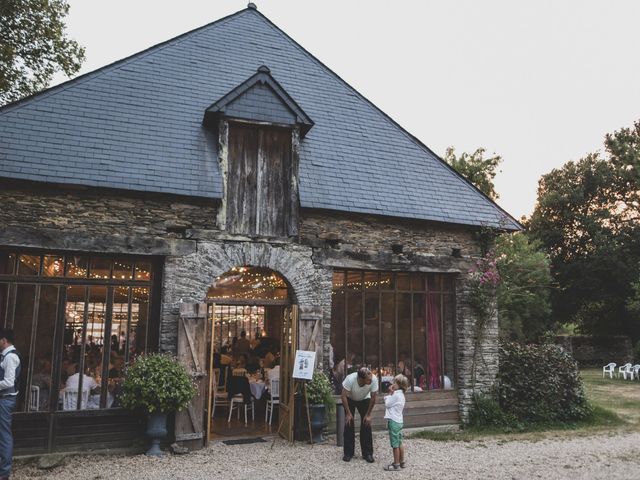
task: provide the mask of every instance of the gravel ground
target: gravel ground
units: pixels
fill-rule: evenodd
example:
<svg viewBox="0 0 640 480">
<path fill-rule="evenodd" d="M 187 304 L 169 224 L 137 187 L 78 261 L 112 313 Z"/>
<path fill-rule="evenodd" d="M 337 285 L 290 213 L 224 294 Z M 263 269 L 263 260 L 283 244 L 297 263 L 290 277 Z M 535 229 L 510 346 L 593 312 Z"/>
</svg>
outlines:
<svg viewBox="0 0 640 480">
<path fill-rule="evenodd" d="M 19 467 L 12 478 L 16 480 L 37 478 L 68 479 L 76 478 L 113 480 L 180 479 L 248 479 L 252 480 L 281 479 L 323 479 L 338 478 L 348 480 L 369 479 L 382 475 L 398 476 L 406 478 L 462 479 L 586 479 L 627 480 L 640 479 L 640 433 L 604 434 L 586 437 L 548 439 L 537 441 L 505 441 L 439 442 L 413 439 L 405 440 L 408 468 L 399 472 L 383 472 L 382 467 L 391 457 L 386 435 L 379 433 L 374 435 L 376 463 L 370 465 L 360 458 L 355 458 L 348 464 L 341 460 L 341 449 L 330 443 L 313 446 L 297 444 L 291 448 L 278 439 L 271 450 L 272 442 L 245 445 L 227 446 L 220 443 L 212 444 L 209 448 L 186 455 L 153 459 L 142 456 L 77 456 L 67 459 L 66 464 L 49 471 L 38 470 L 30 466 Z"/>
</svg>

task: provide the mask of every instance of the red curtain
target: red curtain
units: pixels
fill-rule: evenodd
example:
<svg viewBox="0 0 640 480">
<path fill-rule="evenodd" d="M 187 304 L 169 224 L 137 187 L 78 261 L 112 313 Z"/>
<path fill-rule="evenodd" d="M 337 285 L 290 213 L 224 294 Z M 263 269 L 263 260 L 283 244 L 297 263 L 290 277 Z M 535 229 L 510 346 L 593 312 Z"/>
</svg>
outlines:
<svg viewBox="0 0 640 480">
<path fill-rule="evenodd" d="M 442 387 L 441 368 L 441 356 L 440 327 L 440 295 L 427 295 L 426 305 L 427 317 L 427 338 L 428 374 L 428 389 L 438 389 Z"/>
</svg>

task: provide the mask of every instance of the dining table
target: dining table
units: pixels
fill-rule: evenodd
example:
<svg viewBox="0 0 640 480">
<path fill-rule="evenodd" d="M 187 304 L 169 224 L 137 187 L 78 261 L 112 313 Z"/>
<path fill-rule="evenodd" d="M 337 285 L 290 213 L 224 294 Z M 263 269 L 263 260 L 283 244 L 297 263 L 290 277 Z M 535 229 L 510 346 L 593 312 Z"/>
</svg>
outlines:
<svg viewBox="0 0 640 480">
<path fill-rule="evenodd" d="M 264 393 L 266 386 L 265 382 L 261 378 L 249 377 L 249 384 L 252 396 L 258 400 L 260 399 Z"/>
</svg>

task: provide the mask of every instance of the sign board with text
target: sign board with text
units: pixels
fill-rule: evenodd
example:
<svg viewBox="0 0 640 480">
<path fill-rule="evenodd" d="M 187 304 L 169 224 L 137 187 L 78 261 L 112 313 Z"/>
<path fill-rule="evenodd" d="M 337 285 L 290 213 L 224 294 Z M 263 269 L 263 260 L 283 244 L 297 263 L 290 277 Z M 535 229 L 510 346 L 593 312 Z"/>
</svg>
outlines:
<svg viewBox="0 0 640 480">
<path fill-rule="evenodd" d="M 316 352 L 312 351 L 296 350 L 296 352 L 293 370 L 293 379 L 311 380 L 313 375 L 315 363 Z"/>
</svg>

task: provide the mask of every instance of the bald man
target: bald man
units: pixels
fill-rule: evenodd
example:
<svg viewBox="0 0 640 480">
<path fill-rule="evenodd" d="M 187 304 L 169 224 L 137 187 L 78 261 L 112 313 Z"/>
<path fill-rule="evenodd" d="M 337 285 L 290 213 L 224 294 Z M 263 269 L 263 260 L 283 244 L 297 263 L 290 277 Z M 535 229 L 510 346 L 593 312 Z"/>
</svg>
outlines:
<svg viewBox="0 0 640 480">
<path fill-rule="evenodd" d="M 373 452 L 373 444 L 371 424 L 371 414 L 374 407 L 379 387 L 377 378 L 367 367 L 362 367 L 358 371 L 348 375 L 344 380 L 342 386 L 342 402 L 345 413 L 344 440 L 344 453 L 343 460 L 348 463 L 355 454 L 355 435 L 354 416 L 356 409 L 361 416 L 360 435 L 360 445 L 363 458 L 370 463 L 374 463 Z"/>
</svg>

